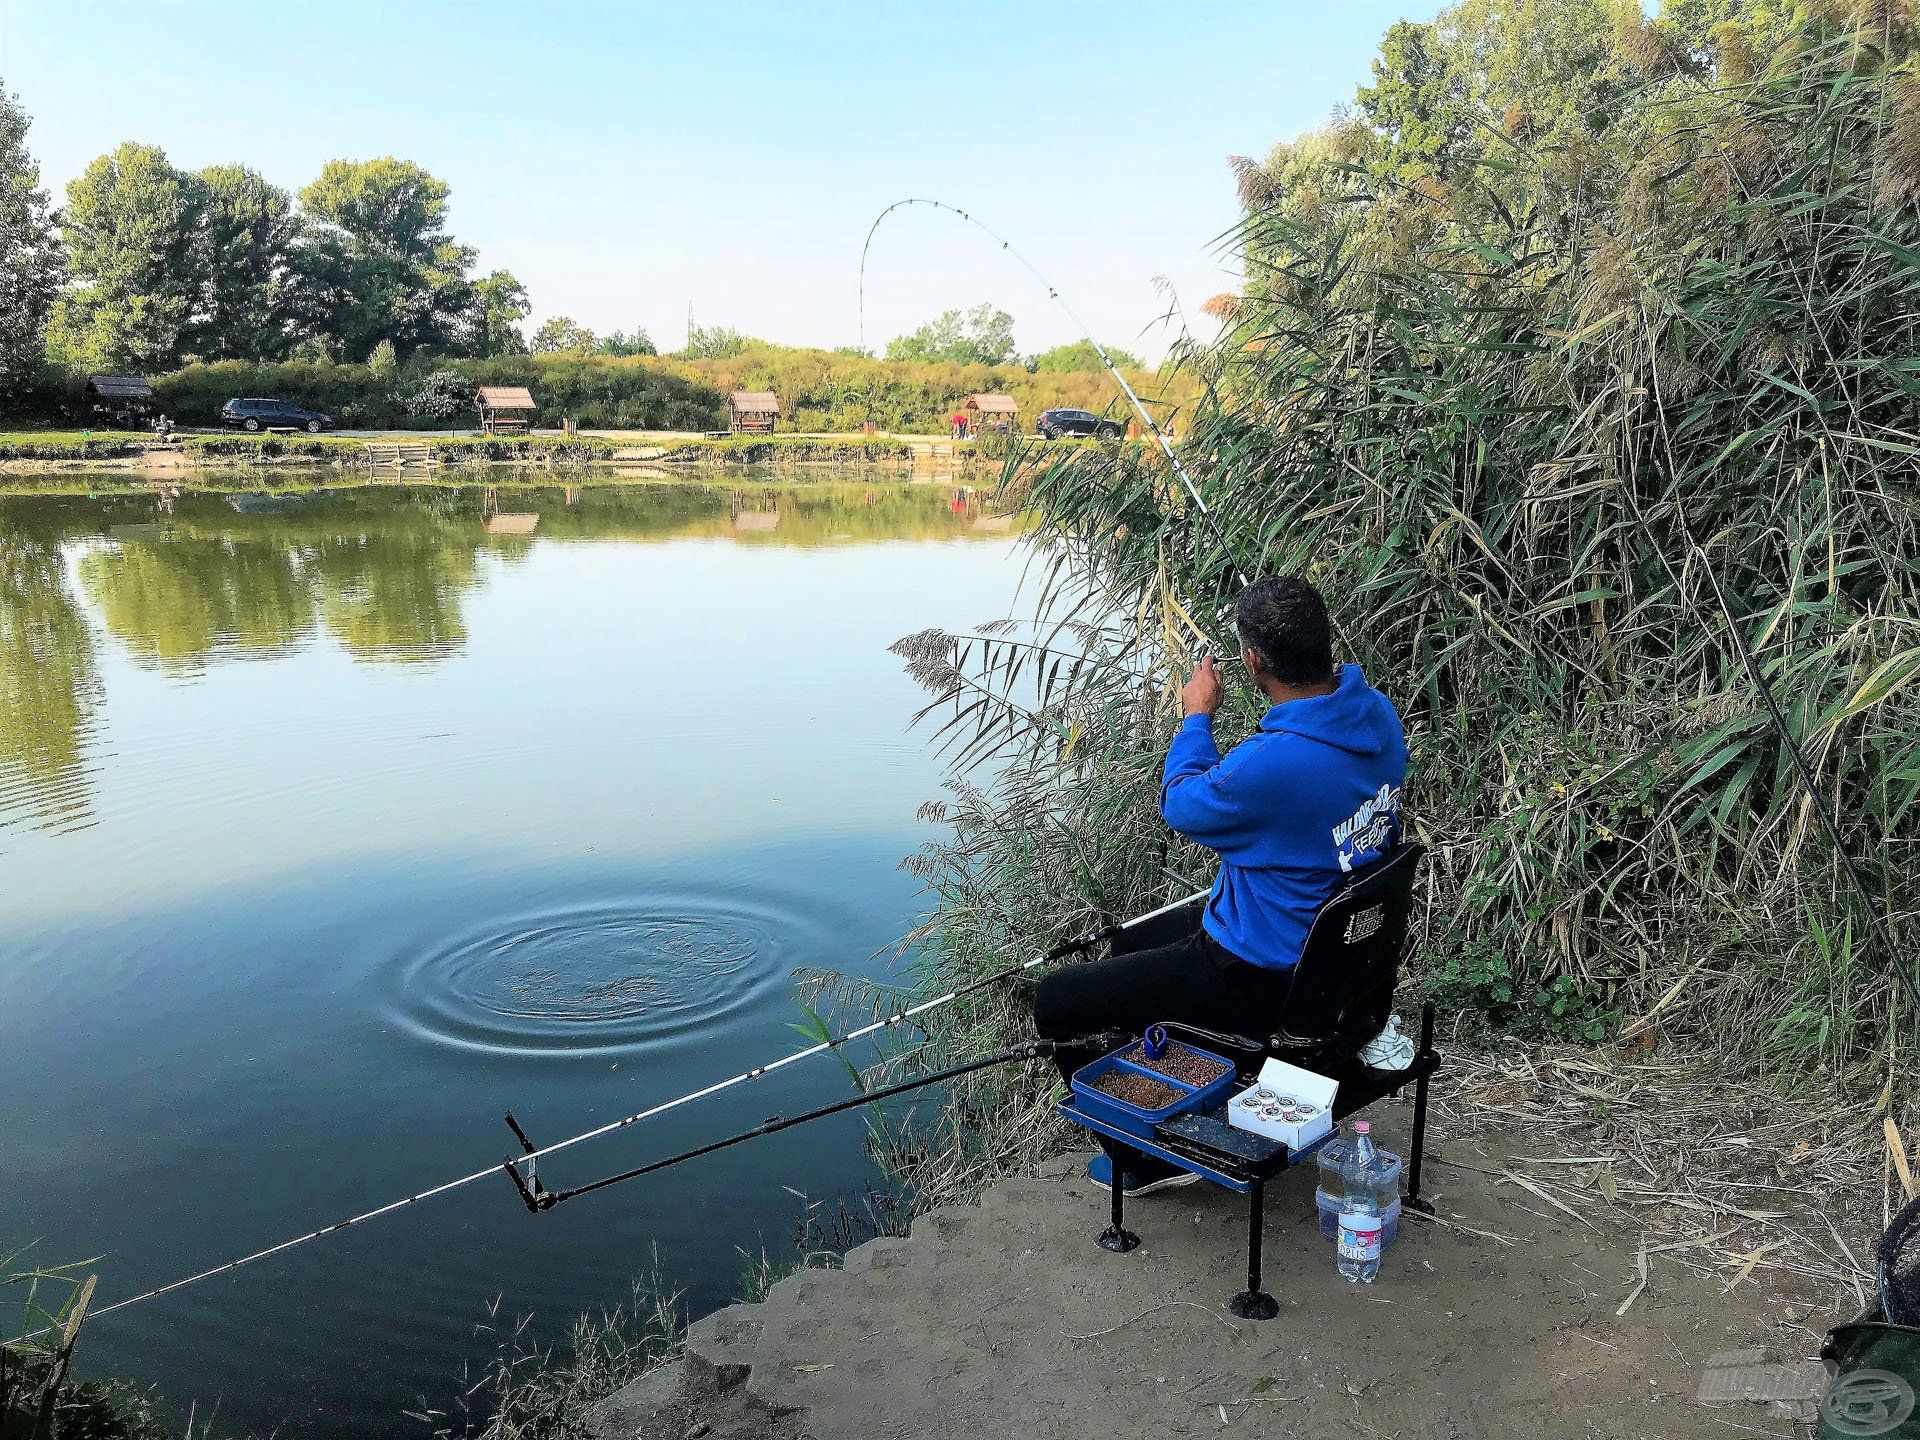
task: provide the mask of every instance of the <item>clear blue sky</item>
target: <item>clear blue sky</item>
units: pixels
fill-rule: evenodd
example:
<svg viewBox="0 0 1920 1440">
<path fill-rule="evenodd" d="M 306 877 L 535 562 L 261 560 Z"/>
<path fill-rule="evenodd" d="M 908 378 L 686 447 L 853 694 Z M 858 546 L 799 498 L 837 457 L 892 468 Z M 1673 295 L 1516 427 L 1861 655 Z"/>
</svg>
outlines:
<svg viewBox="0 0 1920 1440">
<path fill-rule="evenodd" d="M 297 190 L 330 158 L 399 154 L 451 183 L 453 233 L 527 284 L 538 319 L 563 312 L 599 331 L 644 325 L 664 348 L 681 344 L 686 315 L 794 343 L 841 344 L 855 340 L 857 260 L 867 225 L 888 202 L 918 193 L 973 209 L 1027 252 L 1106 341 L 1158 354 L 1165 337 L 1143 330 L 1163 308 L 1151 280 L 1169 276 L 1189 309 L 1232 283 L 1213 242 L 1235 219 L 1228 153 L 1260 153 L 1350 100 L 1388 23 L 1438 8 L 1367 0 L 1071 4 L 463 3 L 192 3 L 188 0 L 0 0 L 0 82 L 18 93 L 34 123 L 28 138 L 55 198 L 92 157 L 127 138 L 161 146 L 180 167 L 240 161 Z M 878 343 L 946 308 L 991 300 L 1015 314 L 1018 342 L 1030 351 L 1073 337 L 1071 326 L 1012 262 L 950 217 L 914 210 L 892 217 L 876 239 L 869 280 L 869 343 Z"/>
</svg>

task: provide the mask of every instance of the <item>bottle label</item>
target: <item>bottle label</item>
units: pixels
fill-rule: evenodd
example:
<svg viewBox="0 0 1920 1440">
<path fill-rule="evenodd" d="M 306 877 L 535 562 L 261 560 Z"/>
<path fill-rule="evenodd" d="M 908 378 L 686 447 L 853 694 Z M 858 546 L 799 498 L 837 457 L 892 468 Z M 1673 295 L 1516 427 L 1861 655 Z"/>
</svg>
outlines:
<svg viewBox="0 0 1920 1440">
<path fill-rule="evenodd" d="M 1340 1217 L 1338 1252 L 1341 1259 L 1362 1262 L 1376 1261 L 1381 1257 L 1382 1221 L 1379 1215 L 1345 1211 Z"/>
</svg>

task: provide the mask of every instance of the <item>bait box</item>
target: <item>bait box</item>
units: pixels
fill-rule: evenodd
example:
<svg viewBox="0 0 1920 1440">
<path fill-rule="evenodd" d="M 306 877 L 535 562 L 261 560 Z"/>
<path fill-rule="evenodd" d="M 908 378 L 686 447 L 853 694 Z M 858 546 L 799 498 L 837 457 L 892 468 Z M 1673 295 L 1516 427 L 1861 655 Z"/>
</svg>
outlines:
<svg viewBox="0 0 1920 1440">
<path fill-rule="evenodd" d="M 1175 1116 L 1210 1108 L 1235 1084 L 1235 1070 L 1225 1058 L 1189 1045 L 1187 1049 L 1228 1066 L 1217 1079 L 1198 1087 L 1124 1058 L 1118 1050 L 1096 1060 L 1076 1071 L 1071 1082 L 1076 1105 L 1090 1115 L 1146 1141 L 1155 1140 L 1155 1126 Z M 1181 1091 L 1181 1097 L 1156 1110 L 1142 1109 L 1096 1089 L 1093 1082 L 1114 1071 L 1145 1076 Z"/>
<path fill-rule="evenodd" d="M 1279 1142 L 1295 1153 L 1305 1149 L 1331 1133 L 1333 1122 L 1332 1109 L 1339 1082 L 1325 1076 L 1275 1059 L 1266 1059 L 1255 1082 L 1232 1097 L 1228 1104 L 1229 1124 Z M 1264 1087 L 1282 1096 L 1315 1104 L 1318 1113 L 1304 1122 L 1292 1122 L 1261 1117 L 1252 1109 L 1251 1098 L 1255 1091 Z"/>
</svg>

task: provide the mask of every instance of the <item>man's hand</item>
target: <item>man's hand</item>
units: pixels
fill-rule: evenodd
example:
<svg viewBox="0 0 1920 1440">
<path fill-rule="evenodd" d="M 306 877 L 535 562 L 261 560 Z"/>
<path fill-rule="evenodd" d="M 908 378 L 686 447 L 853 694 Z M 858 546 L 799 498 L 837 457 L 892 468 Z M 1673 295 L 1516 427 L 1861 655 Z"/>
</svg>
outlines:
<svg viewBox="0 0 1920 1440">
<path fill-rule="evenodd" d="M 1185 714 L 1189 716 L 1198 714 L 1213 715 L 1223 702 L 1224 689 L 1217 663 L 1210 655 L 1203 658 L 1193 674 L 1182 688 L 1181 695 Z"/>
</svg>

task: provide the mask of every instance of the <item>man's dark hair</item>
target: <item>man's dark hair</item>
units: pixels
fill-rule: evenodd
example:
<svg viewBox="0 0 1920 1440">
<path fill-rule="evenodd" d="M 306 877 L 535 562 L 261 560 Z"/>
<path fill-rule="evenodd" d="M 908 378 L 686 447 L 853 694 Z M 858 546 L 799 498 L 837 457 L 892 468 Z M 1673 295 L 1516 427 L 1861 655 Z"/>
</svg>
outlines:
<svg viewBox="0 0 1920 1440">
<path fill-rule="evenodd" d="M 1242 643 L 1254 650 L 1269 673 L 1284 685 L 1309 685 L 1329 681 L 1334 675 L 1330 623 L 1326 603 L 1316 587 L 1298 575 L 1263 578 L 1246 587 L 1235 604 L 1235 624 Z"/>
</svg>

